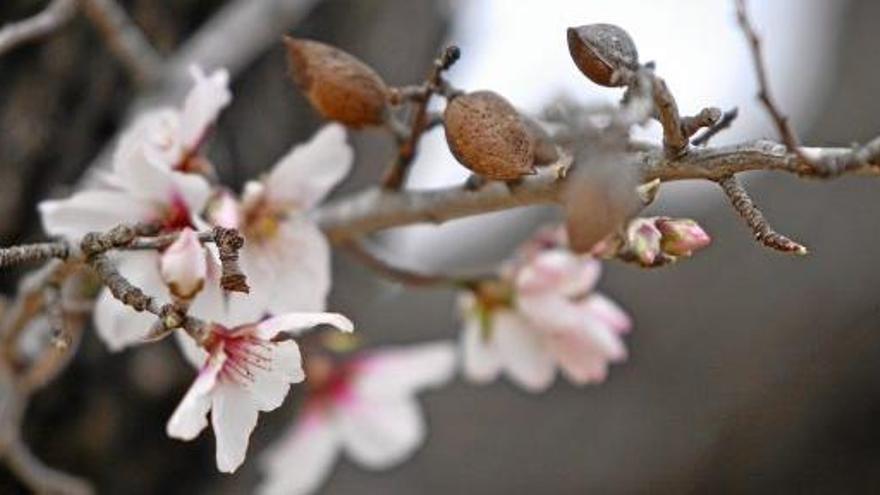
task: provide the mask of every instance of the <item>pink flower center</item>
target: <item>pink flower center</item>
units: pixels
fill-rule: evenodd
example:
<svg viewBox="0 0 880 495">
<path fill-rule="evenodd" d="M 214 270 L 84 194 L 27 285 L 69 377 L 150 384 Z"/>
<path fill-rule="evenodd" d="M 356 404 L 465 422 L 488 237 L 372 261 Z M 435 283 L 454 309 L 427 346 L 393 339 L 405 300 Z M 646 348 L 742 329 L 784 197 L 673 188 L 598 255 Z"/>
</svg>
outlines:
<svg viewBox="0 0 880 495">
<path fill-rule="evenodd" d="M 163 232 L 176 232 L 186 227 L 194 228 L 191 221 L 190 212 L 186 203 L 179 195 L 175 194 L 161 216 L 158 221 Z"/>
<path fill-rule="evenodd" d="M 243 386 L 253 383 L 258 371 L 270 371 L 272 367 L 272 356 L 271 343 L 249 335 L 237 336 L 227 334 L 227 330 L 215 330 L 211 337 L 214 341 L 208 344 L 209 352 L 223 351 L 227 357 L 218 376 L 221 381 L 230 382 Z"/>
<path fill-rule="evenodd" d="M 336 362 L 330 357 L 320 355 L 310 357 L 305 360 L 305 368 L 307 380 L 308 392 L 306 403 L 306 407 L 317 407 L 321 408 L 333 405 L 346 400 L 351 396 L 353 379 L 357 372 L 358 364 L 356 360 L 352 360 L 345 362 Z"/>
</svg>

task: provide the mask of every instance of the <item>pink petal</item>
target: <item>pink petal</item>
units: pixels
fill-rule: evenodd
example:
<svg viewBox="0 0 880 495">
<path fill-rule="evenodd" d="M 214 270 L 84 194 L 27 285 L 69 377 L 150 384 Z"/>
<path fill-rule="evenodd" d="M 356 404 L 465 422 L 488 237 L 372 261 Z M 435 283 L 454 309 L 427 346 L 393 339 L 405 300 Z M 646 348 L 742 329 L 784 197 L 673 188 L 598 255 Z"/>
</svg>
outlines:
<svg viewBox="0 0 880 495">
<path fill-rule="evenodd" d="M 423 417 L 417 403 L 410 397 L 402 396 L 395 398 L 360 399 L 339 412 L 338 417 L 341 438 L 348 454 L 354 462 L 364 468 L 376 470 L 386 469 L 402 462 L 412 455 L 425 438 L 426 430 Z"/>
<path fill-rule="evenodd" d="M 539 254 L 523 266 L 516 278 L 516 286 L 519 291 L 530 294 L 546 293 L 550 292 L 566 295 L 582 294 L 592 289 L 601 275 L 601 264 L 592 258 L 579 256 L 561 249 L 553 249 Z"/>
<path fill-rule="evenodd" d="M 555 375 L 555 364 L 541 334 L 528 326 L 524 320 L 511 312 L 499 311 L 495 316 L 492 336 L 505 369 L 512 380 L 526 390 L 532 392 L 539 392 L 547 389 L 553 382 Z"/>
<path fill-rule="evenodd" d="M 355 383 L 359 394 L 370 397 L 391 396 L 398 396 L 402 394 L 413 394 L 423 389 L 437 387 L 448 382 L 455 373 L 457 359 L 455 347 L 451 342 L 435 342 L 425 344 L 382 348 L 376 351 L 372 351 L 364 361 Z"/>
</svg>

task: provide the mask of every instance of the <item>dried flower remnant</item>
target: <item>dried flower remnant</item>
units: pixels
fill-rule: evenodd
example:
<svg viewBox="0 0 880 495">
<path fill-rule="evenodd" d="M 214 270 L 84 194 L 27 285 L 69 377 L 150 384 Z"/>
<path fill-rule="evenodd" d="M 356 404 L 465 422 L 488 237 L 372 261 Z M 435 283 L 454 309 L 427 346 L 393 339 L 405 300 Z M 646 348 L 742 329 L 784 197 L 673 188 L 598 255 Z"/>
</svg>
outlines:
<svg viewBox="0 0 880 495">
<path fill-rule="evenodd" d="M 457 160 L 477 175 L 493 180 L 514 180 L 534 172 L 533 166 L 535 159 L 535 137 L 519 114 L 509 102 L 499 95 L 490 91 L 478 91 L 455 97 L 448 103 L 443 116 L 447 142 L 451 151 Z"/>
<path fill-rule="evenodd" d="M 316 41 L 285 37 L 289 66 L 295 83 L 322 117 L 355 128 L 382 125 L 386 120 L 389 90 L 380 76 L 371 68 L 355 57 L 335 47 Z"/>
<path fill-rule="evenodd" d="M 592 24 L 578 27 L 568 28 L 567 37 L 570 55 L 577 66 L 590 80 L 599 85 L 613 87 L 627 84 L 626 72 L 638 70 L 639 64 L 638 53 L 634 42 L 627 32 L 618 26 L 610 24 Z"/>
</svg>

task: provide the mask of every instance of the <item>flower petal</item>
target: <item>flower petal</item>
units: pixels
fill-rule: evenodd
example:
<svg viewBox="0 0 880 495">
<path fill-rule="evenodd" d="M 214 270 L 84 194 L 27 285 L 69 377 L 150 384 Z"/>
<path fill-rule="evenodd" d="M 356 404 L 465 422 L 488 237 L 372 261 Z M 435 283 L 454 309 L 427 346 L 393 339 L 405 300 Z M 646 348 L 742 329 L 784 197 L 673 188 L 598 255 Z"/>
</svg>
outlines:
<svg viewBox="0 0 880 495">
<path fill-rule="evenodd" d="M 223 472 L 232 473 L 242 464 L 245 458 L 250 436 L 257 423 L 258 413 L 257 406 L 253 399 L 245 389 L 233 383 L 220 383 L 214 388 L 211 419 L 216 439 L 216 460 L 218 469 Z"/>
<path fill-rule="evenodd" d="M 90 232 L 106 230 L 120 224 L 151 220 L 157 212 L 151 203 L 134 198 L 125 192 L 110 190 L 87 190 L 75 194 L 67 199 L 42 201 L 38 206 L 44 229 L 48 234 L 77 240 Z"/>
<path fill-rule="evenodd" d="M 530 294 L 539 294 L 552 293 L 569 296 L 582 294 L 592 289 L 601 275 L 601 264 L 593 258 L 576 255 L 568 251 L 560 249 L 554 249 L 540 253 L 524 266 L 517 276 L 516 281 L 516 286 L 519 291 Z"/>
<path fill-rule="evenodd" d="M 269 312 L 276 314 L 280 314 L 292 311 L 323 311 L 326 306 L 326 300 L 331 284 L 331 272 L 330 249 L 327 239 L 314 223 L 302 217 L 296 217 L 283 223 L 279 230 L 278 244 L 281 248 L 273 259 L 277 262 L 274 264 L 275 278 L 272 290 L 274 295 L 269 302 Z"/>
<path fill-rule="evenodd" d="M 256 490 L 261 495 L 304 495 L 314 492 L 329 475 L 340 449 L 339 433 L 335 423 L 325 416 L 317 413 L 303 412 L 296 422 L 292 430 L 283 435 L 283 440 L 270 448 L 261 458 L 261 465 L 266 474 L 266 479 Z"/>
<path fill-rule="evenodd" d="M 316 312 L 314 313 L 288 313 L 267 319 L 257 324 L 254 335 L 258 338 L 265 340 L 270 340 L 276 336 L 279 332 L 286 332 L 297 334 L 304 330 L 323 324 L 331 325 L 344 332 L 352 332 L 354 329 L 354 325 L 349 319 L 342 315 L 337 313 L 328 313 Z"/>
<path fill-rule="evenodd" d="M 468 318 L 465 323 L 461 336 L 463 374 L 468 380 L 475 383 L 488 383 L 496 379 L 501 370 L 501 362 L 494 339 L 484 339 L 483 332 L 478 318 Z"/>
<path fill-rule="evenodd" d="M 338 416 L 340 431 L 343 443 L 349 456 L 358 464 L 369 469 L 386 469 L 407 459 L 424 440 L 426 433 L 424 421 L 418 405 L 413 398 L 402 396 L 395 399 L 385 398 L 374 399 L 359 398 L 345 406 Z"/>
<path fill-rule="evenodd" d="M 190 72 L 194 80 L 194 85 L 186 97 L 181 114 L 180 136 L 183 146 L 190 151 L 195 150 L 201 143 L 210 126 L 216 121 L 222 109 L 230 103 L 232 96 L 228 87 L 229 81 L 229 73 L 224 69 L 219 69 L 207 76 L 199 66 L 190 66 Z"/>
<path fill-rule="evenodd" d="M 194 339 L 184 332 L 180 331 L 174 333 L 175 339 L 181 352 L 186 360 L 197 369 L 202 368 L 205 364 L 209 356 L 209 355 L 205 349 L 198 345 Z"/>
<path fill-rule="evenodd" d="M 363 362 L 356 384 L 359 395 L 372 398 L 414 393 L 424 388 L 435 387 L 445 384 L 453 377 L 456 367 L 456 348 L 451 342 L 435 342 L 424 344 L 386 348 L 370 353 Z"/>
<path fill-rule="evenodd" d="M 618 305 L 614 301 L 600 293 L 594 293 L 586 300 L 584 310 L 590 313 L 607 324 L 618 333 L 626 333 L 630 331 L 632 327 L 632 321 L 628 314 Z"/>
<path fill-rule="evenodd" d="M 224 353 L 216 353 L 200 371 L 196 379 L 172 415 L 166 427 L 166 432 L 170 437 L 185 440 L 193 440 L 208 424 L 206 417 L 212 405 L 211 394 L 217 383 L 217 378 L 226 358 Z"/>
<path fill-rule="evenodd" d="M 319 203 L 337 183 L 341 181 L 350 171 L 353 159 L 353 151 L 346 141 L 345 128 L 338 124 L 327 124 L 310 141 L 296 146 L 277 163 L 266 179 L 267 192 L 270 202 L 277 205 L 287 205 L 308 209 Z"/>
<path fill-rule="evenodd" d="M 252 394 L 260 411 L 272 411 L 281 405 L 289 392 L 291 384 L 301 382 L 305 377 L 301 363 L 301 358 L 298 345 L 292 341 L 285 341 L 269 345 L 271 355 L 269 359 L 269 370 L 253 369 L 253 380 L 247 387 Z"/>
<path fill-rule="evenodd" d="M 534 329 L 529 327 L 525 321 L 512 312 L 500 311 L 495 314 L 492 337 L 495 342 L 503 364 L 510 378 L 526 390 L 532 392 L 537 392 L 545 390 L 552 384 L 555 376 L 555 364 L 541 334 Z"/>
</svg>

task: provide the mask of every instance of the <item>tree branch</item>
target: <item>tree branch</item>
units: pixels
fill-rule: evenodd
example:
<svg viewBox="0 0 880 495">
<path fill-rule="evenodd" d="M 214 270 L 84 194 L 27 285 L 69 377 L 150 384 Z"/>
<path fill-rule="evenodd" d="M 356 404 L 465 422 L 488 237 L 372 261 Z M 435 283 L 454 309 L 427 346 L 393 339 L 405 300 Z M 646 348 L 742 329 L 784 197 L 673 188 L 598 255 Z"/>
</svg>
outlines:
<svg viewBox="0 0 880 495">
<path fill-rule="evenodd" d="M 53 32 L 61 26 L 72 19 L 76 11 L 76 0 L 53 0 L 43 11 L 29 18 L 4 25 L 0 31 L 0 56 L 19 45 L 39 39 Z"/>
<path fill-rule="evenodd" d="M 87 16 L 102 34 L 110 50 L 122 63 L 140 85 L 148 85 L 156 80 L 159 75 L 163 61 L 161 57 L 141 30 L 130 18 L 122 7 L 114 0 L 83 0 L 83 8 Z"/>
</svg>

